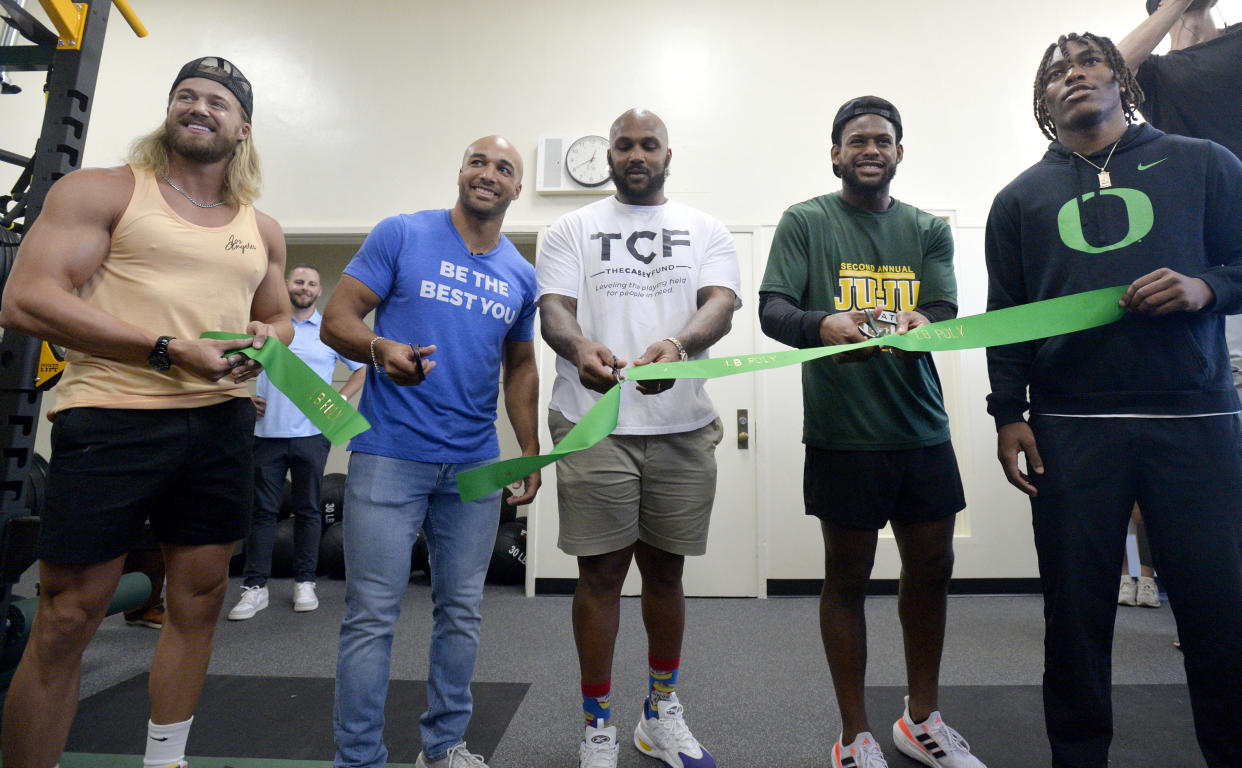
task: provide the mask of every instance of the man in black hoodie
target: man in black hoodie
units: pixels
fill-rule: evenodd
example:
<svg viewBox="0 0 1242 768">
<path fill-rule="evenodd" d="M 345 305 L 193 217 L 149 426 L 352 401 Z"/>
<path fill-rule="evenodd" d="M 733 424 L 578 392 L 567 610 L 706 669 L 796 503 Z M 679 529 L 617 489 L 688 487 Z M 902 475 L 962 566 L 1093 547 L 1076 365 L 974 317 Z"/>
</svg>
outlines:
<svg viewBox="0 0 1242 768">
<path fill-rule="evenodd" d="M 986 242 L 990 310 L 1129 282 L 1120 303 L 1130 311 L 1116 324 L 1055 338 L 988 349 L 989 409 L 999 427 L 998 456 L 1010 482 L 1030 496 L 1046 618 L 1044 702 L 1054 766 L 1105 766 L 1112 734 L 1110 656 L 1116 605 L 1116 566 L 1121 561 L 1130 506 L 1136 498 L 1145 516 L 1181 635 L 1197 735 L 1208 766 L 1242 766 L 1242 740 L 1237 739 L 1232 700 L 1242 688 L 1242 465 L 1242 428 L 1225 345 L 1223 315 L 1242 311 L 1242 162 L 1220 145 L 1129 124 L 1143 93 L 1111 41 L 1088 34 L 1063 37 L 1045 52 L 1034 86 L 1035 118 L 1052 143 L 1044 158 L 1000 191 L 988 218 Z"/>
<path fill-rule="evenodd" d="M 1242 23 L 1217 28 L 1211 12 L 1218 0 L 1147 0 L 1148 17 L 1118 43 L 1118 49 L 1143 90 L 1145 98 L 1139 109 L 1148 121 L 1163 131 L 1216 141 L 1242 158 Z M 1167 34 L 1170 39 L 1170 51 L 1162 56 L 1152 52 Z"/>
</svg>

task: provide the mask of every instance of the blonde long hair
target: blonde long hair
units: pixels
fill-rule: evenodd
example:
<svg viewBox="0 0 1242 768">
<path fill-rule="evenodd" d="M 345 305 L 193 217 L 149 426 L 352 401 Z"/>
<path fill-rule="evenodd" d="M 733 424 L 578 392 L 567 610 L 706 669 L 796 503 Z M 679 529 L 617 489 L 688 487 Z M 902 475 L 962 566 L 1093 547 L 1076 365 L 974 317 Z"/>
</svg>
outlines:
<svg viewBox="0 0 1242 768">
<path fill-rule="evenodd" d="M 254 144 L 252 127 L 251 133 L 236 145 L 233 155 L 227 168 L 222 199 L 227 203 L 239 205 L 250 205 L 259 197 L 262 183 L 262 174 L 259 156 Z M 131 145 L 127 157 L 127 162 L 135 166 L 149 169 L 157 174 L 167 174 L 170 169 L 169 151 L 170 147 L 166 122 L 162 122 L 156 130 L 135 140 Z"/>
</svg>

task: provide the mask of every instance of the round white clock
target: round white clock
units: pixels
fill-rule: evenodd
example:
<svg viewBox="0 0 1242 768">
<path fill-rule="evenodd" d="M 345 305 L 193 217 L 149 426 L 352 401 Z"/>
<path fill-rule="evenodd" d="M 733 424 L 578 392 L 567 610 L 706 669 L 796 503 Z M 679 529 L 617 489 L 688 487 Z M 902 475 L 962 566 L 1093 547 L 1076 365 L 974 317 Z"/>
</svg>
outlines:
<svg viewBox="0 0 1242 768">
<path fill-rule="evenodd" d="M 607 156 L 609 142 L 607 138 L 596 135 L 587 135 L 579 138 L 571 144 L 565 154 L 565 169 L 574 181 L 585 187 L 595 187 L 603 184 L 610 179 Z"/>
</svg>

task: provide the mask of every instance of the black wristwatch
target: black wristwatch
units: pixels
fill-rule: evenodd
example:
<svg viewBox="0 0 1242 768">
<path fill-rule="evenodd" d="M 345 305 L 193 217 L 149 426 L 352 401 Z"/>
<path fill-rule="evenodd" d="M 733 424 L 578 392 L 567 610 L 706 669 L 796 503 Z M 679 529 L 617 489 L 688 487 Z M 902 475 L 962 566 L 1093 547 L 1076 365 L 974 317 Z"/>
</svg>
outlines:
<svg viewBox="0 0 1242 768">
<path fill-rule="evenodd" d="M 168 354 L 168 349 L 169 343 L 176 337 L 166 336 L 160 336 L 148 357 L 148 363 L 151 368 L 158 371 L 165 371 L 172 367 L 172 362 Z"/>
</svg>

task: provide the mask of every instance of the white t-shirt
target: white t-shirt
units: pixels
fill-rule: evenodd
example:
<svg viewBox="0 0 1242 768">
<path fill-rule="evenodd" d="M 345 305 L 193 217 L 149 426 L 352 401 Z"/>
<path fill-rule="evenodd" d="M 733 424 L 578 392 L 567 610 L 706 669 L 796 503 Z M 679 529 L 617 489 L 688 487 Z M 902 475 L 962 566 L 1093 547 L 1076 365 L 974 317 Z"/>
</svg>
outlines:
<svg viewBox="0 0 1242 768">
<path fill-rule="evenodd" d="M 697 291 L 708 286 L 726 287 L 740 296 L 740 273 L 733 237 L 717 219 L 671 200 L 660 206 L 627 206 L 611 196 L 560 217 L 547 233 L 536 263 L 537 297 L 554 293 L 577 299 L 577 319 L 585 337 L 608 347 L 619 358 L 632 363 L 653 343 L 677 334 L 697 311 Z M 684 380 L 658 395 L 641 395 L 632 384 L 623 387 L 617 433 L 636 435 L 677 433 L 695 430 L 715 420 L 716 412 L 703 388 L 704 380 Z M 581 385 L 575 365 L 559 356 L 550 407 L 576 423 L 601 396 Z M 705 350 L 695 357 L 707 357 Z"/>
</svg>

